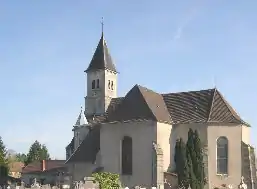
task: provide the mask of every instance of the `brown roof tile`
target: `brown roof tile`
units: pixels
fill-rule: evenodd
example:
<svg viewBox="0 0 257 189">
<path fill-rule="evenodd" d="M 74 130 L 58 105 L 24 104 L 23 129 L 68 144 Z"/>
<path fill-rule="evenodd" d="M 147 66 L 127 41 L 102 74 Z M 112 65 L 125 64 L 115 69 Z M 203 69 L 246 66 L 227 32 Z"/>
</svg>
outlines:
<svg viewBox="0 0 257 189">
<path fill-rule="evenodd" d="M 136 85 L 129 91 L 125 97 L 121 98 L 114 98 L 105 115 L 96 116 L 97 123 L 105 122 L 133 120 L 142 120 L 151 119 L 166 122 L 170 122 L 174 124 L 197 122 L 215 122 L 238 123 L 245 123 L 216 88 L 212 89 L 176 93 L 160 94 L 139 85 Z"/>
<path fill-rule="evenodd" d="M 126 95 L 125 97 L 119 105 L 114 108 L 116 109 L 109 113 L 107 117 L 107 121 L 111 122 L 114 121 L 121 121 L 135 119 L 154 119 L 155 121 L 155 117 L 145 100 L 141 90 L 139 86 L 135 85 Z"/>
<path fill-rule="evenodd" d="M 212 100 L 213 92 L 212 90 L 203 90 L 199 91 L 194 91 L 188 92 L 174 93 L 164 94 L 162 95 L 166 104 L 173 123 L 176 124 L 180 123 L 197 122 L 204 122 L 207 120 L 209 113 L 209 108 L 210 110 Z"/>
<path fill-rule="evenodd" d="M 223 97 L 219 91 L 215 88 L 213 89 L 209 89 L 205 90 L 195 91 L 176 93 L 163 94 L 163 97 L 166 104 L 169 112 L 171 116 L 172 122 L 175 124 L 183 123 L 200 122 L 208 122 L 231 123 L 245 123 L 232 108 L 229 104 Z"/>
<path fill-rule="evenodd" d="M 22 173 L 24 174 L 25 173 L 37 172 L 41 172 L 43 171 L 42 166 L 42 161 L 37 161 L 33 162 L 29 164 L 22 169 Z M 56 168 L 65 166 L 65 160 L 45 160 L 46 169 L 44 170 L 46 171 Z"/>
<path fill-rule="evenodd" d="M 214 89 L 213 96 L 212 105 L 210 109 L 210 114 L 208 120 L 208 122 L 222 122 L 237 123 L 241 123 L 242 121 L 238 114 L 235 111 L 230 105 L 224 98 L 220 92 L 216 89 Z"/>
</svg>

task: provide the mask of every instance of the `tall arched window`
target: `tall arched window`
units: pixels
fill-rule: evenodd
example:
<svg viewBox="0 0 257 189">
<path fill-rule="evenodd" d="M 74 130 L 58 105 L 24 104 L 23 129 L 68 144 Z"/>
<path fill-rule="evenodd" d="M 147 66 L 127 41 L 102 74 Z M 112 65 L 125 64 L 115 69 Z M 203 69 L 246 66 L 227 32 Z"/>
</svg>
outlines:
<svg viewBox="0 0 257 189">
<path fill-rule="evenodd" d="M 92 83 L 92 89 L 95 89 L 95 80 L 93 80 Z"/>
<path fill-rule="evenodd" d="M 112 80 L 111 82 L 111 90 L 115 89 L 114 88 L 114 84 Z"/>
<path fill-rule="evenodd" d="M 217 150 L 216 148 L 217 152 L 217 174 L 228 174 L 228 139 L 226 137 L 222 136 L 217 139 Z"/>
<path fill-rule="evenodd" d="M 122 174 L 127 175 L 132 175 L 132 167 L 133 163 L 132 158 L 132 138 L 128 136 L 125 136 L 122 141 Z"/>
</svg>

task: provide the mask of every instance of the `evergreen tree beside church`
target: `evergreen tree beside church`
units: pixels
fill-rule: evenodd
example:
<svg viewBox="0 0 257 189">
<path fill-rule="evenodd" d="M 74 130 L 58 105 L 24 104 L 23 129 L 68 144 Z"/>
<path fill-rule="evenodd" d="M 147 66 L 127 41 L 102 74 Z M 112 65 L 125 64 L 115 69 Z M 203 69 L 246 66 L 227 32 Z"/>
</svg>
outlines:
<svg viewBox="0 0 257 189">
<path fill-rule="evenodd" d="M 179 186 L 183 186 L 188 189 L 189 185 L 193 189 L 203 189 L 205 184 L 205 175 L 204 171 L 203 152 L 201 141 L 198 134 L 197 130 L 193 131 L 192 129 L 189 129 L 188 135 L 188 139 L 186 145 L 184 142 L 181 137 L 176 143 L 175 150 L 175 154 L 174 158 L 176 166 L 176 172 L 178 176 L 178 182 Z"/>
<path fill-rule="evenodd" d="M 0 177 L 4 177 L 8 176 L 8 170 L 9 172 L 8 165 L 8 161 L 6 157 L 6 148 L 3 142 L 1 136 L 0 138 Z"/>
<path fill-rule="evenodd" d="M 26 157 L 25 164 L 25 165 L 29 165 L 27 164 L 34 162 L 32 161 L 36 161 L 49 160 L 50 158 L 50 154 L 49 156 L 48 150 L 46 146 L 41 144 L 36 140 L 31 146 L 28 153 Z"/>
</svg>

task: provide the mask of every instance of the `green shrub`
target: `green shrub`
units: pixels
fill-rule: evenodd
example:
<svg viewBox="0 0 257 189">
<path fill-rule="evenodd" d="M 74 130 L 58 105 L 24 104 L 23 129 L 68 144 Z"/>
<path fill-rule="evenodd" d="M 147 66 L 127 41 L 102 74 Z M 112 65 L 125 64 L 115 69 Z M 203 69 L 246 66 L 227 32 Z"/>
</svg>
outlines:
<svg viewBox="0 0 257 189">
<path fill-rule="evenodd" d="M 92 176 L 94 177 L 95 181 L 99 183 L 99 188 L 102 189 L 109 189 L 120 188 L 120 181 L 119 176 L 120 175 L 106 172 L 101 172 L 99 173 L 94 173 Z"/>
</svg>

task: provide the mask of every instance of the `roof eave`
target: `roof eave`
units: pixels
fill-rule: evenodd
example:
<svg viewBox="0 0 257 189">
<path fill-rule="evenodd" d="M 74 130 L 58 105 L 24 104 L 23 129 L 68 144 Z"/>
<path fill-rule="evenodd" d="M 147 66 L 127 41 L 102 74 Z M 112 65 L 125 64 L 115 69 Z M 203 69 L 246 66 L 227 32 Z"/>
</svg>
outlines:
<svg viewBox="0 0 257 189">
<path fill-rule="evenodd" d="M 98 68 L 100 69 L 87 68 L 87 69 L 83 71 L 86 73 L 87 73 L 91 71 L 95 71 L 106 70 L 113 72 L 116 74 L 117 74 L 121 73 L 119 72 L 115 69 L 116 70 L 105 68 L 102 69 Z"/>
</svg>

